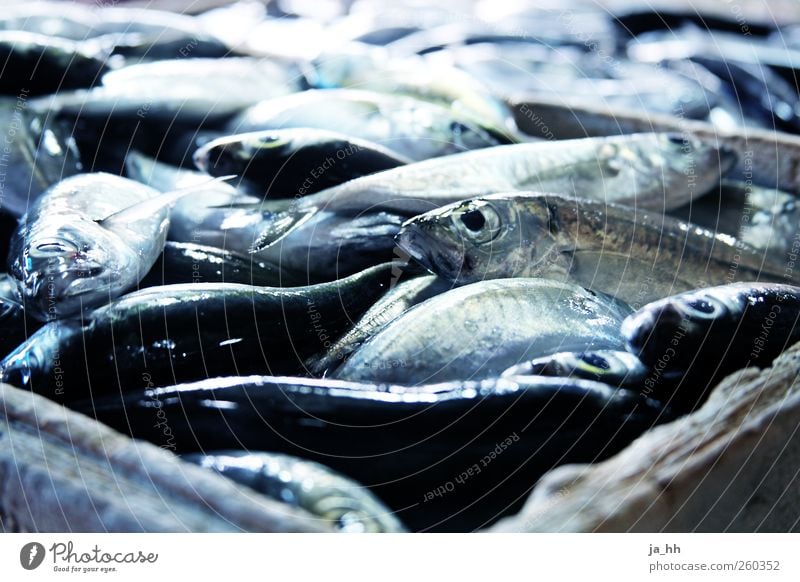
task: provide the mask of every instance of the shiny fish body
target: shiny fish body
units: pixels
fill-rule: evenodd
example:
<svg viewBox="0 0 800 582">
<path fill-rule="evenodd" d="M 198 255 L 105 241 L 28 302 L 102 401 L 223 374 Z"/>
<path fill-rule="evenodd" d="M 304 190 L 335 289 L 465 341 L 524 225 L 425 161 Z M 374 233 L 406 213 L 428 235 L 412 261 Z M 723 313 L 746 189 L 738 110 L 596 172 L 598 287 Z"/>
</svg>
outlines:
<svg viewBox="0 0 800 582">
<path fill-rule="evenodd" d="M 734 163 L 736 155 L 695 138 L 664 134 L 635 134 L 625 136 L 517 144 L 464 153 L 414 164 L 355 180 L 301 201 L 300 208 L 318 205 L 330 210 L 360 210 L 370 203 L 380 204 L 381 208 L 414 213 L 469 197 L 506 191 L 535 190 L 571 195 L 659 210 L 677 207 L 709 190 L 719 182 L 720 175 Z M 686 172 L 689 167 L 696 168 L 691 187 Z"/>
<path fill-rule="evenodd" d="M 638 356 L 646 365 L 658 367 L 662 375 L 695 373 L 708 368 L 721 375 L 735 369 L 753 366 L 765 366 L 788 346 L 800 340 L 800 330 L 796 324 L 800 313 L 800 287 L 778 284 L 736 283 L 686 292 L 648 304 L 626 319 L 622 328 L 630 351 Z"/>
<path fill-rule="evenodd" d="M 347 533 L 398 533 L 406 530 L 389 509 L 364 487 L 320 464 L 283 454 L 251 451 L 228 450 L 209 453 L 184 455 L 184 459 L 216 472 L 275 500 L 304 509 L 337 531 Z"/>
<path fill-rule="evenodd" d="M 407 164 L 410 160 L 376 143 L 331 131 L 302 128 L 271 130 L 227 136 L 212 140 L 195 151 L 194 160 L 197 167 L 213 176 L 239 175 L 253 194 L 275 198 L 305 195 L 338 185 L 346 181 Z"/>
<path fill-rule="evenodd" d="M 22 220 L 12 239 L 9 260 L 9 271 L 16 278 L 25 309 L 38 319 L 45 320 L 80 314 L 83 309 L 97 306 L 109 301 L 135 285 L 148 271 L 162 250 L 169 222 L 168 207 L 146 212 L 129 220 L 106 222 L 112 215 L 137 204 L 157 197 L 160 192 L 134 181 L 108 174 L 79 174 L 59 182 L 40 197 Z"/>
<path fill-rule="evenodd" d="M 406 223 L 397 238 L 400 247 L 434 273 L 463 283 L 491 278 L 520 277 L 541 277 L 573 282 L 614 296 L 638 307 L 645 303 L 690 289 L 740 280 L 785 281 L 784 269 L 768 262 L 757 252 L 728 235 L 719 235 L 695 225 L 622 206 L 542 194 L 494 194 L 454 204 L 415 218 Z"/>
<path fill-rule="evenodd" d="M 261 199 L 243 194 L 231 184 L 221 181 L 210 182 L 208 175 L 202 172 L 183 169 L 159 162 L 132 150 L 126 158 L 126 173 L 133 179 L 163 192 L 192 188 L 192 195 L 178 200 L 171 210 L 168 240 L 179 243 L 194 244 L 217 248 L 230 252 L 247 255 L 257 237 L 271 222 L 271 215 L 261 208 Z M 252 208 L 241 208 L 240 204 L 249 204 Z"/>
<path fill-rule="evenodd" d="M 149 384 L 165 385 L 239 373 L 304 373 L 303 360 L 318 352 L 345 332 L 386 291 L 393 266 L 382 265 L 346 279 L 321 285 L 286 289 L 224 283 L 193 283 L 150 288 L 131 293 L 95 310 L 83 320 L 50 322 L 20 346 L 0 364 L 4 381 L 63 402 L 142 388 Z"/>
<path fill-rule="evenodd" d="M 160 416 L 167 415 L 176 452 L 184 453 L 234 448 L 280 452 L 322 463 L 370 488 L 410 530 L 466 531 L 476 529 L 518 509 L 535 481 L 546 471 L 559 464 L 597 461 L 615 453 L 652 425 L 673 419 L 670 410 L 632 390 L 614 389 L 600 383 L 582 380 L 530 376 L 410 387 L 353 383 L 324 379 L 261 377 L 216 378 L 172 387 L 142 388 L 134 393 L 95 398 L 71 405 L 77 410 L 135 438 L 163 445 L 168 437 L 157 423 Z M 481 473 L 451 494 L 436 497 L 432 492 L 487 456 L 491 457 Z"/>
<path fill-rule="evenodd" d="M 285 212 L 277 213 L 255 241 L 254 250 L 260 252 L 283 239 L 296 241 L 300 244 L 319 230 L 332 231 L 330 226 L 320 226 L 326 221 L 340 222 L 348 217 L 357 216 L 362 222 L 369 213 L 378 217 L 383 231 L 397 233 L 390 224 L 465 198 L 496 192 L 535 189 L 573 195 L 661 210 L 678 206 L 716 185 L 722 172 L 733 163 L 735 156 L 727 150 L 719 150 L 703 141 L 666 134 L 639 134 L 628 136 L 509 145 L 429 160 L 360 178 L 301 199 Z M 371 250 L 391 254 L 395 243 L 382 233 L 374 232 L 370 242 Z"/>
<path fill-rule="evenodd" d="M 24 215 L 31 204 L 48 188 L 63 179 L 81 172 L 83 168 L 68 126 L 51 119 L 30 112 L 26 96 L 22 95 L 18 98 L 0 98 L 0 131 L 10 139 L 5 142 L 3 154 L 8 156 L 5 171 L 0 209 L 16 217 Z"/>
<path fill-rule="evenodd" d="M 274 287 L 294 287 L 308 284 L 304 272 L 292 272 L 250 255 L 237 254 L 223 249 L 190 243 L 183 243 L 167 241 L 162 253 L 150 271 L 139 284 L 139 288 L 186 283 L 211 283 L 222 282 Z"/>
<path fill-rule="evenodd" d="M 101 85 L 85 91 L 63 92 L 56 95 L 37 99 L 32 106 L 40 110 L 51 109 L 64 115 L 92 118 L 107 118 L 144 121 L 156 119 L 171 123 L 201 124 L 225 120 L 247 107 L 267 98 L 286 94 L 296 89 L 296 82 L 289 70 L 269 61 L 241 57 L 220 59 L 177 59 L 130 65 L 104 74 Z"/>
<path fill-rule="evenodd" d="M 631 309 L 620 302 L 592 293 L 574 285 L 539 279 L 508 279 L 475 283 L 436 296 L 408 311 L 363 344 L 345 363 L 332 373 L 332 377 L 354 381 L 423 383 L 461 379 L 480 379 L 495 376 L 521 361 L 564 351 L 596 349 L 621 349 L 625 346 L 618 328 Z"/>
<path fill-rule="evenodd" d="M 472 119 L 455 113 L 442 105 L 407 96 L 386 94 L 360 90 L 340 89 L 320 91 L 308 91 L 263 102 L 245 111 L 227 124 L 227 130 L 234 133 L 243 133 L 274 129 L 305 127 L 337 132 L 378 144 L 412 160 L 421 160 L 453 154 L 464 151 L 511 143 L 510 139 Z"/>
<path fill-rule="evenodd" d="M 324 54 L 313 61 L 311 66 L 305 68 L 304 74 L 309 85 L 319 89 L 347 88 L 374 91 L 423 99 L 451 109 L 456 113 L 485 124 L 512 140 L 517 133 L 510 108 L 487 87 L 466 73 L 454 67 L 436 65 L 418 57 L 410 57 L 402 59 L 392 59 L 384 49 L 351 43 L 346 49 L 330 54 Z"/>
<path fill-rule="evenodd" d="M 416 305 L 452 289 L 452 283 L 434 276 L 422 276 L 399 282 L 371 307 L 353 327 L 321 355 L 306 362 L 310 372 L 316 376 L 322 376 L 337 366 L 366 341 L 408 310 Z"/>
<path fill-rule="evenodd" d="M 635 61 L 615 60 L 613 66 L 593 54 L 588 55 L 576 50 L 571 53 L 563 48 L 559 50 L 527 43 L 505 43 L 500 45 L 480 44 L 470 45 L 433 54 L 428 58 L 449 61 L 491 86 L 498 87 L 502 93 L 518 100 L 521 96 L 544 95 L 553 98 L 580 99 L 611 106 L 662 113 L 697 119 L 704 119 L 716 102 L 715 95 L 707 91 L 694 79 L 670 70 Z"/>
<path fill-rule="evenodd" d="M 85 42 L 81 43 L 46 35 L 15 31 L 0 31 L 0 61 L 3 65 L 0 77 L 0 92 L 12 95 L 24 93 L 26 97 L 89 87 L 98 82 L 100 78 L 108 69 L 107 63 L 108 53 L 102 47 Z"/>
</svg>

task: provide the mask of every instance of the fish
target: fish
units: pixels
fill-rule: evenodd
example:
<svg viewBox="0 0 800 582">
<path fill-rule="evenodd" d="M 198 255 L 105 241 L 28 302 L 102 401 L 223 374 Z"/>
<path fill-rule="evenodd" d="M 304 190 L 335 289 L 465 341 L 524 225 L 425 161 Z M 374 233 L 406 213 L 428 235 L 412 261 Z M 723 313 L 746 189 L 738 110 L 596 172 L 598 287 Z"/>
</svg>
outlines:
<svg viewBox="0 0 800 582">
<path fill-rule="evenodd" d="M 487 196 L 456 203 L 414 218 L 404 224 L 397 238 L 399 248 L 437 275 L 462 283 L 505 277 L 540 277 L 577 283 L 587 288 L 614 296 L 638 308 L 646 303 L 694 288 L 747 280 L 785 282 L 783 268 L 734 238 L 665 216 L 624 206 L 589 200 L 536 193 L 514 193 Z"/>
<path fill-rule="evenodd" d="M 580 352 L 560 352 L 516 365 L 503 372 L 502 376 L 507 377 L 537 375 L 541 376 L 579 378 L 597 381 L 611 386 L 635 389 L 640 388 L 650 370 L 632 353 L 625 351 L 597 350 Z"/>
<path fill-rule="evenodd" d="M 149 382 L 159 386 L 233 374 L 268 373 L 301 374 L 305 359 L 329 346 L 351 326 L 387 289 L 394 266 L 386 264 L 332 283 L 294 288 L 259 287 L 229 283 L 192 283 L 148 288 L 130 293 L 90 312 L 81 319 L 50 321 L 0 362 L 0 372 L 5 382 L 28 389 L 62 403 L 122 391 L 139 389 Z"/>
<path fill-rule="evenodd" d="M 77 41 L 90 38 L 96 34 L 93 26 L 98 16 L 88 6 L 77 3 L 68 3 L 34 0 L 30 2 L 11 3 L 5 7 L 0 17 L 0 30 L 7 31 L 19 31 L 52 36 Z"/>
<path fill-rule="evenodd" d="M 0 79 L 0 93 L 8 95 L 17 95 L 22 92 L 27 96 L 44 95 L 64 90 L 87 88 L 98 82 L 102 75 L 111 70 L 108 65 L 109 51 L 101 46 L 85 42 L 78 42 L 42 34 L 20 31 L 0 31 L 0 62 L 4 63 Z"/>
<path fill-rule="evenodd" d="M 235 186 L 226 181 L 209 181 L 209 175 L 203 172 L 184 169 L 160 162 L 136 151 L 131 151 L 126 157 L 126 173 L 130 178 L 163 192 L 192 188 L 192 196 L 177 200 L 170 213 L 170 224 L 167 236 L 168 241 L 218 248 L 226 252 L 248 256 L 255 240 L 271 223 L 272 215 L 267 212 L 260 198 L 247 195 Z"/>
<path fill-rule="evenodd" d="M 614 454 L 651 426 L 675 418 L 667 406 L 635 392 L 585 380 L 530 376 L 416 386 L 342 382 L 329 379 L 253 376 L 209 379 L 189 384 L 148 388 L 71 403 L 70 407 L 128 435 L 163 447 L 168 438 L 180 454 L 226 449 L 263 450 L 292 455 L 318 462 L 368 487 L 411 531 L 472 531 L 518 510 L 538 477 L 558 464 L 599 461 Z M 169 418 L 169 436 L 159 423 Z M 477 470 L 461 474 L 477 464 Z"/>
<path fill-rule="evenodd" d="M 428 160 L 363 177 L 300 199 L 283 212 L 283 217 L 261 234 L 253 249 L 257 252 L 278 241 L 322 210 L 342 215 L 357 215 L 362 217 L 365 212 L 385 212 L 408 218 L 466 198 L 499 192 L 535 190 L 567 195 L 574 195 L 661 211 L 679 207 L 688 201 L 705 193 L 719 183 L 720 175 L 735 163 L 736 155 L 727 148 L 719 149 L 707 141 L 675 134 L 635 134 L 627 136 L 506 145 Z"/>
<path fill-rule="evenodd" d="M 59 182 L 39 197 L 20 223 L 12 239 L 9 257 L 9 272 L 16 279 L 25 309 L 41 321 L 80 314 L 84 310 L 107 302 L 135 285 L 148 271 L 161 253 L 167 232 L 169 208 L 158 191 L 131 180 L 110 174 L 92 173 L 73 176 Z"/>
<path fill-rule="evenodd" d="M 230 133 L 246 133 L 267 130 L 305 127 L 331 131 L 375 143 L 404 157 L 415 161 L 504 144 L 513 143 L 511 139 L 482 123 L 439 104 L 408 96 L 353 89 L 331 89 L 327 90 L 310 90 L 264 101 L 245 110 L 225 126 Z M 334 158 L 332 166 L 345 160 Z"/>
<path fill-rule="evenodd" d="M 470 379 L 478 380 L 497 376 L 510 367 L 525 360 L 573 350 L 624 349 L 625 345 L 619 329 L 624 318 L 632 312 L 631 308 L 620 301 L 588 291 L 577 285 L 540 279 L 521 278 L 478 282 L 451 290 L 430 299 L 405 312 L 364 343 L 340 366 L 331 373 L 330 377 L 344 380 L 380 383 L 426 383 Z"/>
<path fill-rule="evenodd" d="M 138 289 L 184 283 L 205 283 L 224 282 L 273 287 L 295 287 L 309 284 L 305 273 L 293 272 L 270 263 L 253 257 L 234 253 L 223 249 L 190 243 L 167 241 L 161 255 L 148 273 L 138 284 Z"/>
<path fill-rule="evenodd" d="M 714 192 L 685 207 L 672 211 L 671 215 L 717 232 L 731 235 L 755 250 L 763 252 L 772 263 L 779 263 L 787 261 L 800 231 L 800 209 L 797 198 L 794 194 L 779 189 L 760 186 L 750 182 L 724 179 L 718 192 Z"/>
<path fill-rule="evenodd" d="M 458 114 L 490 127 L 499 133 L 516 140 L 519 135 L 509 106 L 489 88 L 468 74 L 454 67 L 436 64 L 416 56 L 394 57 L 387 49 L 352 42 L 335 51 L 326 50 L 301 68 L 306 82 L 310 87 L 318 89 L 331 89 L 344 88 L 366 90 L 397 95 L 404 95 L 432 102 L 448 108 Z"/>
<path fill-rule="evenodd" d="M 674 374 L 688 375 L 707 368 L 718 374 L 752 366 L 766 367 L 778 355 L 790 345 L 800 340 L 800 328 L 796 325 L 800 310 L 800 288 L 792 285 L 767 283 L 736 283 L 693 290 L 647 304 L 623 321 L 622 330 L 629 350 L 640 358 L 642 362 L 658 371 L 659 376 Z"/>
<path fill-rule="evenodd" d="M 691 25 L 676 31 L 648 33 L 632 41 L 627 50 L 631 57 L 642 61 L 668 64 L 680 59 L 696 63 L 719 78 L 738 109 L 749 120 L 759 126 L 797 133 L 800 129 L 800 100 L 794 87 L 795 68 L 800 65 L 800 53 L 787 50 L 779 50 L 755 39 L 721 32 L 710 32 Z M 785 70 L 785 78 L 772 69 L 769 65 L 778 65 Z"/>
<path fill-rule="evenodd" d="M 601 102 L 606 105 L 680 116 L 684 118 L 705 119 L 718 100 L 715 94 L 706 90 L 698 81 L 677 71 L 617 57 L 612 63 L 593 52 L 587 53 L 576 48 L 570 51 L 568 47 L 553 48 L 521 41 L 497 44 L 484 43 L 467 45 L 430 54 L 427 58 L 449 63 L 466 71 L 489 86 L 498 87 L 509 98 L 518 101 L 543 95 L 553 99 L 564 98 L 585 100 L 589 103 Z"/>
<path fill-rule="evenodd" d="M 366 341 L 408 310 L 416 305 L 452 289 L 452 283 L 432 275 L 416 276 L 412 273 L 412 278 L 398 282 L 363 315 L 354 326 L 321 355 L 317 355 L 306 361 L 306 367 L 313 376 L 323 376 L 335 368 Z M 398 268 L 398 279 L 409 273 L 409 267 Z"/>
<path fill-rule="evenodd" d="M 0 129 L 5 137 L 3 151 L 4 173 L 0 178 L 0 209 L 6 214 L 18 218 L 25 214 L 29 206 L 47 189 L 61 180 L 85 171 L 80 156 L 68 125 L 30 111 L 28 94 L 22 93 L 16 97 L 0 97 Z"/>
<path fill-rule="evenodd" d="M 321 464 L 284 454 L 253 451 L 228 450 L 184 455 L 183 459 L 216 472 L 275 500 L 303 509 L 336 531 L 346 533 L 405 533 L 405 528 L 387 507 L 363 486 Z"/>
<path fill-rule="evenodd" d="M 44 398 L 3 384 L 0 390 L 0 478 L 3 485 L 2 530 L 4 534 L 46 530 L 54 532 L 176 532 L 315 532 L 330 531 L 306 513 L 257 495 L 220 476 L 185 462 L 167 451 L 129 438 Z M 96 558 L 107 565 L 115 560 L 111 554 L 104 554 L 97 548 Z M 118 554 L 117 559 L 130 561 L 138 557 L 135 549 L 125 556 Z M 141 553 L 139 560 L 155 561 L 156 553 Z M 45 558 L 45 552 L 38 553 L 39 564 Z M 89 553 L 81 558 L 94 560 Z"/>
<path fill-rule="evenodd" d="M 533 188 L 587 196 L 661 210 L 700 195 L 719 182 L 719 173 L 734 163 L 735 155 L 726 149 L 719 150 L 705 141 L 669 134 L 642 134 L 632 136 L 503 146 L 420 162 L 357 179 L 280 206 L 253 206 L 263 209 L 265 220 L 258 227 L 261 231 L 252 242 L 251 249 L 258 257 L 277 263 L 300 261 L 319 277 L 327 278 L 350 273 L 390 259 L 396 251 L 392 237 L 398 233 L 400 224 L 411 217 L 474 194 Z"/>
<path fill-rule="evenodd" d="M 294 223 L 295 229 L 277 243 L 256 253 L 251 252 L 265 234 L 283 226 L 284 221 L 291 221 L 290 212 L 299 201 L 292 199 L 263 200 L 246 194 L 235 186 L 226 182 L 208 183 L 208 174 L 177 168 L 132 151 L 127 158 L 128 174 L 133 178 L 163 191 L 180 188 L 193 188 L 192 196 L 178 200 L 171 212 L 168 240 L 179 243 L 196 244 L 216 248 L 274 266 L 286 273 L 293 273 L 308 284 L 327 282 L 356 273 L 372 266 L 395 259 L 393 238 L 405 218 L 390 212 L 363 212 L 359 217 L 352 212 L 337 213 L 329 212 L 316 213 L 301 225 Z"/>
<path fill-rule="evenodd" d="M 316 192 L 356 178 L 411 163 L 410 159 L 376 143 L 332 131 L 302 128 L 269 130 L 221 137 L 204 144 L 194 152 L 193 158 L 197 168 L 213 176 L 238 175 L 249 193 L 265 197 L 294 197 Z"/>
<path fill-rule="evenodd" d="M 3 294 L 0 298 L 0 357 L 4 357 L 10 353 L 21 344 L 40 327 L 40 323 L 28 319 L 21 303 L 16 299 Z"/>
<path fill-rule="evenodd" d="M 232 55 L 232 51 L 224 42 L 209 31 L 199 19 L 189 15 L 163 10 L 147 9 L 114 5 L 103 7 L 94 13 L 93 34 L 100 41 L 111 47 L 114 55 L 121 55 L 136 62 L 191 58 L 224 58 Z"/>
<path fill-rule="evenodd" d="M 102 76 L 101 84 L 87 90 L 65 91 L 31 100 L 32 109 L 72 118 L 124 121 L 135 124 L 147 121 L 196 127 L 206 124 L 223 123 L 243 109 L 267 98 L 286 94 L 298 89 L 296 79 L 290 69 L 270 61 L 245 57 L 232 57 L 219 59 L 194 58 L 165 60 L 133 64 L 110 71 Z"/>
<path fill-rule="evenodd" d="M 214 36 L 199 19 L 191 16 L 162 10 L 133 8 L 111 4 L 92 7 L 74 3 L 45 2 L 33 1 L 4 6 L 4 13 L 0 17 L 0 30 L 37 34 L 106 48 L 109 53 L 139 60 L 199 57 L 214 58 L 225 57 L 230 51 L 226 44 Z"/>
</svg>

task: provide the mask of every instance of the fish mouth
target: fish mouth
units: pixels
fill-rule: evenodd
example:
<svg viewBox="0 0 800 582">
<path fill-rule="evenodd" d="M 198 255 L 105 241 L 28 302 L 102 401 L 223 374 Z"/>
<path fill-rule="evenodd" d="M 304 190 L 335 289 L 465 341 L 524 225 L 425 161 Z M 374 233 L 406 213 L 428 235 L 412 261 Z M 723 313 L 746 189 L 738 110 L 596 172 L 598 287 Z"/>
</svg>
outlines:
<svg viewBox="0 0 800 582">
<path fill-rule="evenodd" d="M 415 224 L 404 224 L 395 238 L 396 246 L 406 253 L 414 260 L 433 274 L 455 278 L 463 269 L 464 259 L 456 253 L 442 248 L 439 241 Z"/>
</svg>

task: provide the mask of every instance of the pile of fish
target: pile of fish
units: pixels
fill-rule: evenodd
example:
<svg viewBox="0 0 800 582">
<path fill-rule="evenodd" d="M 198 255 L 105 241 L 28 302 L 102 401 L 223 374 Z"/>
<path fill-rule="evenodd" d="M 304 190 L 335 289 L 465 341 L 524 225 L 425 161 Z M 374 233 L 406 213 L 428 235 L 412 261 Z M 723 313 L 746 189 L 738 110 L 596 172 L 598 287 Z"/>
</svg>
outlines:
<svg viewBox="0 0 800 582">
<path fill-rule="evenodd" d="M 796 29 L 742 28 L 735 22 L 677 13 L 668 18 L 646 10 L 614 15 L 590 3 L 536 9 L 517 2 L 445 2 L 445 6 L 400 5 L 388 12 L 375 0 L 333 3 L 313 13 L 302 3 L 244 1 L 194 15 L 56 2 L 16 2 L 0 13 L 0 132 L 0 224 L 8 271 L 0 279 L 2 380 L 52 399 L 134 437 L 147 440 L 280 501 L 303 509 L 340 531 L 474 531 L 518 510 L 539 478 L 554 466 L 607 459 L 653 426 L 695 410 L 718 380 L 740 367 L 765 366 L 800 337 L 798 194 L 756 184 L 741 172 L 741 152 L 688 131 L 556 140 L 543 123 L 537 136 L 519 131 L 509 101 L 526 97 L 524 115 L 536 122 L 536 101 L 610 105 L 627 110 L 701 121 L 726 132 L 755 128 L 800 134 L 800 97 L 794 75 L 800 52 Z M 705 197 L 721 199 L 730 212 L 694 223 L 684 219 Z"/>
</svg>

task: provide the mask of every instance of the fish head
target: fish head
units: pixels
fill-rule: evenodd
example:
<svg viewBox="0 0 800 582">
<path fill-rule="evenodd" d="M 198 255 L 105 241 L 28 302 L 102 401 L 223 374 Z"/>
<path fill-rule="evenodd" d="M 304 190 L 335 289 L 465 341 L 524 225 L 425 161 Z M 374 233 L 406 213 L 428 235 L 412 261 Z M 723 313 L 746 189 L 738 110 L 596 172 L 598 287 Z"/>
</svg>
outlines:
<svg viewBox="0 0 800 582">
<path fill-rule="evenodd" d="M 602 164 L 607 176 L 622 183 L 633 185 L 634 190 L 641 199 L 669 196 L 673 205 L 690 200 L 705 193 L 718 184 L 721 176 L 733 167 L 737 160 L 735 152 L 726 146 L 719 146 L 688 133 L 663 133 L 644 135 L 624 143 L 609 141 L 602 146 L 598 154 L 598 162 Z"/>
<path fill-rule="evenodd" d="M 17 282 L 25 309 L 40 320 L 49 320 L 80 313 L 83 307 L 95 306 L 108 300 L 121 288 L 129 286 L 134 278 L 139 276 L 137 252 L 125 244 L 122 239 L 93 221 L 56 217 L 21 239 L 19 247 L 14 249 L 10 269 Z"/>
<path fill-rule="evenodd" d="M 550 229 L 550 214 L 544 197 L 525 198 L 512 195 L 492 195 L 451 204 L 408 220 L 402 226 L 396 240 L 399 248 L 433 273 L 456 282 L 465 283 L 488 279 L 521 276 L 534 276 L 544 274 L 550 265 L 557 242 Z M 519 211 L 524 205 L 524 212 Z"/>
</svg>

